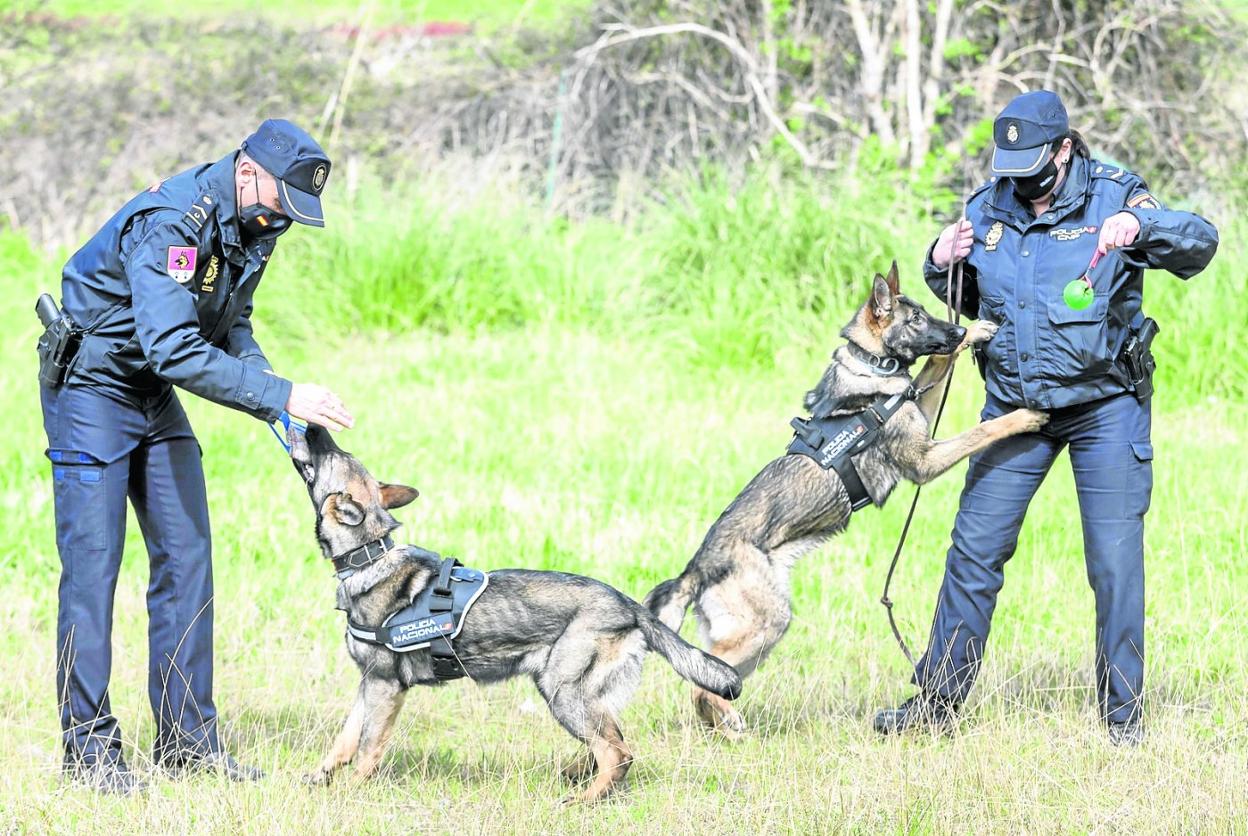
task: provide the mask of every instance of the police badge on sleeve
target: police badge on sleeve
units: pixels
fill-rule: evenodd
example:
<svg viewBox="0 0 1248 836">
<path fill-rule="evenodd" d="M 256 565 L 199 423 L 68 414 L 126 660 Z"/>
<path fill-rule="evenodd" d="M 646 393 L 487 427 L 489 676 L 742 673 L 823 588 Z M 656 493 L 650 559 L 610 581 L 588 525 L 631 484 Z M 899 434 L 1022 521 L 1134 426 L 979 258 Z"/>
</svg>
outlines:
<svg viewBox="0 0 1248 836">
<path fill-rule="evenodd" d="M 179 246 L 170 246 L 168 250 L 167 263 L 167 273 L 180 284 L 189 284 L 195 272 L 197 257 L 197 251 L 195 247 Z"/>
</svg>

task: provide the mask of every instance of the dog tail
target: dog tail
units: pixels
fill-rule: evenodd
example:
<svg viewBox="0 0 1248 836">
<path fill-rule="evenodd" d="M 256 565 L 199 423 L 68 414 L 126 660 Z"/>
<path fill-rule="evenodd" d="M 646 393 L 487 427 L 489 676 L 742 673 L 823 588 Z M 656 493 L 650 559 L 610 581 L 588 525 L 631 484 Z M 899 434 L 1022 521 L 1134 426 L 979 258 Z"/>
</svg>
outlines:
<svg viewBox="0 0 1248 836">
<path fill-rule="evenodd" d="M 646 597 L 643 603 L 656 618 L 672 631 L 678 631 L 683 621 L 685 613 L 697 592 L 697 581 L 694 572 L 687 570 L 676 578 L 665 581 L 656 586 Z"/>
<path fill-rule="evenodd" d="M 639 606 L 637 610 L 638 625 L 650 649 L 664 656 L 679 675 L 700 687 L 729 700 L 735 700 L 741 693 L 742 681 L 736 670 L 729 664 L 687 643 L 648 610 Z"/>
</svg>

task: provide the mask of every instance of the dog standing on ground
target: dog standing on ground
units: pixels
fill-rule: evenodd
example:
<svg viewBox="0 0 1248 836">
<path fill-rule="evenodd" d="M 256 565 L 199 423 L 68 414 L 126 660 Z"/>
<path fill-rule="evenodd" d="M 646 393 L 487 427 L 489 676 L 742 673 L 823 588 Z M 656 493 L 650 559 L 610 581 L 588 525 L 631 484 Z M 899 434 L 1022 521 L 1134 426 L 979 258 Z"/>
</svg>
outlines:
<svg viewBox="0 0 1248 836">
<path fill-rule="evenodd" d="M 531 677 L 559 723 L 589 749 L 566 767 L 563 774 L 575 782 L 595 779 L 575 800 L 593 801 L 606 795 L 623 779 L 633 759 L 619 728 L 618 717 L 639 682 L 643 658 L 649 649 L 661 654 L 681 676 L 726 702 L 739 696 L 741 679 L 732 667 L 686 643 L 639 604 L 608 585 L 586 577 L 550 571 L 502 570 L 489 572 L 489 582 L 467 613 L 452 647 L 467 676 L 483 684 L 523 674 Z M 354 457 L 337 447 L 327 431 L 314 425 L 304 434 L 292 428 L 288 434 L 294 466 L 306 482 L 316 513 L 316 536 L 326 558 L 343 555 L 383 538 L 400 525 L 388 511 L 414 501 L 418 492 L 410 487 L 378 483 Z M 348 631 L 346 646 L 362 673 L 357 699 L 343 728 L 318 771 L 308 777 L 314 783 L 328 783 L 336 769 L 355 759 L 357 775 L 367 778 L 377 768 L 407 690 L 414 685 L 437 685 L 428 648 L 403 653 L 358 639 Z M 442 558 L 414 546 L 395 546 L 374 562 L 340 581 L 337 603 L 356 624 L 381 625 L 437 579 Z"/>
<path fill-rule="evenodd" d="M 680 576 L 657 585 L 644 602 L 663 623 L 677 632 L 692 602 L 703 641 L 713 655 L 732 664 L 743 678 L 751 673 L 782 637 L 791 620 L 790 570 L 798 559 L 847 527 L 852 511 L 849 495 L 835 469 L 825 469 L 806 455 L 784 455 L 767 464 L 721 514 Z M 902 477 L 923 485 L 965 458 L 1008 436 L 1037 430 L 1049 420 L 1043 412 L 1021 409 L 985 422 L 947 440 L 934 441 L 928 429 L 941 400 L 950 364 L 965 347 L 992 339 L 998 325 L 978 320 L 967 329 L 931 317 L 918 303 L 900 294 L 895 261 L 887 278 L 875 275 L 870 297 L 840 333 L 849 344 L 838 349 L 818 385 L 806 395 L 804 405 L 815 418 L 861 413 L 879 396 L 905 393 L 912 385 L 921 393 L 884 424 L 875 444 L 852 459 L 870 499 L 880 507 Z M 694 690 L 696 711 L 703 722 L 733 738 L 745 729 L 743 718 L 728 702 L 704 689 Z M 924 354 L 931 357 L 913 382 L 908 369 Z"/>
</svg>

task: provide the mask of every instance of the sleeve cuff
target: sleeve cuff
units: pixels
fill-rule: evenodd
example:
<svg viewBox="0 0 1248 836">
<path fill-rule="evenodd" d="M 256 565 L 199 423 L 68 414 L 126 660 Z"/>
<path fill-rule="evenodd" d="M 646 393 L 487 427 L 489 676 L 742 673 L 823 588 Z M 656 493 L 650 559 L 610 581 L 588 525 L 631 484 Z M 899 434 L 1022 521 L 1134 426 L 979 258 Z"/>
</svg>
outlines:
<svg viewBox="0 0 1248 836">
<path fill-rule="evenodd" d="M 240 408 L 270 423 L 278 419 L 288 401 L 292 385 L 290 381 L 246 363 L 243 376 L 235 393 L 235 400 Z"/>
</svg>

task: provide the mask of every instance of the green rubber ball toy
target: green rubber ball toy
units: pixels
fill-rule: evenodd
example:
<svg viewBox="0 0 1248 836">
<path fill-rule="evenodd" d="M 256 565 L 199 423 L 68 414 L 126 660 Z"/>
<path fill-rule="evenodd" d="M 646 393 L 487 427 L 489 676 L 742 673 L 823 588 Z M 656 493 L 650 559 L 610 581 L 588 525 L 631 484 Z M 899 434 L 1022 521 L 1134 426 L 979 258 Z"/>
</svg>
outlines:
<svg viewBox="0 0 1248 836">
<path fill-rule="evenodd" d="M 1070 281 L 1065 287 L 1063 293 L 1063 299 L 1068 306 L 1075 310 L 1085 309 L 1093 303 L 1095 294 L 1090 282 L 1083 278 Z"/>
</svg>

